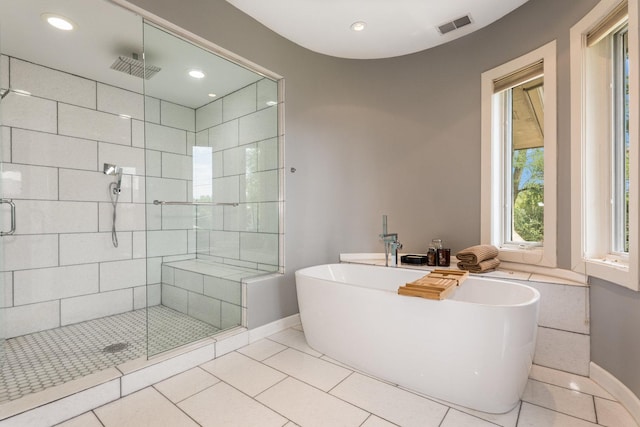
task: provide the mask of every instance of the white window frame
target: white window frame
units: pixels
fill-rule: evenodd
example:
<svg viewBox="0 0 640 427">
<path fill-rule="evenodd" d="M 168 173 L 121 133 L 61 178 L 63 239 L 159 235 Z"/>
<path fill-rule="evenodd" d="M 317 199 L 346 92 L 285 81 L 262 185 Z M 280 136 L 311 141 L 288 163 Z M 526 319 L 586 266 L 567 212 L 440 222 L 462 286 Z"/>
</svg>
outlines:
<svg viewBox="0 0 640 427">
<path fill-rule="evenodd" d="M 629 131 L 630 135 L 629 254 L 614 253 L 611 243 L 613 238 L 612 211 L 612 182 L 611 139 L 613 116 L 612 105 L 607 101 L 613 88 L 608 84 L 614 78 L 609 73 L 612 63 L 588 54 L 588 50 L 601 47 L 587 47 L 587 34 L 615 10 L 622 2 L 618 0 L 603 0 L 570 30 L 571 99 L 571 160 L 572 200 L 571 207 L 572 223 L 571 254 L 572 270 L 586 275 L 600 278 L 634 290 L 639 290 L 639 238 L 638 205 L 639 113 L 639 92 L 638 73 L 639 65 L 638 0 L 628 0 L 628 40 L 630 68 L 630 100 L 629 104 L 630 114 Z M 606 82 L 595 86 L 593 81 Z M 591 67 L 587 74 L 587 66 Z"/>
<path fill-rule="evenodd" d="M 625 229 L 627 217 L 624 200 L 626 195 L 624 175 L 626 171 L 626 158 L 624 154 L 624 138 L 625 134 L 622 129 L 625 123 L 624 116 L 625 112 L 624 87 L 624 67 L 620 67 L 624 45 L 621 41 L 625 37 L 621 34 L 626 34 L 628 49 L 628 25 L 624 25 L 619 31 L 615 31 L 609 39 L 612 50 L 611 55 L 614 62 L 614 68 L 612 78 L 614 82 L 613 105 L 613 112 L 612 133 L 614 137 L 611 162 L 613 174 L 612 189 L 612 219 L 611 224 L 612 228 L 611 243 L 613 254 L 628 258 L 628 253 L 624 250 L 625 244 Z"/>
<path fill-rule="evenodd" d="M 499 259 L 504 262 L 524 264 L 546 267 L 556 267 L 556 214 L 557 210 L 556 143 L 557 139 L 556 66 L 556 40 L 507 63 L 482 73 L 481 80 L 481 239 L 482 243 L 495 245 L 499 250 Z M 537 62 L 543 61 L 544 75 L 544 241 L 542 246 L 533 246 L 527 245 L 517 246 L 505 244 L 504 210 L 506 203 L 504 199 L 506 179 L 506 174 L 511 172 L 505 170 L 502 124 L 503 116 L 501 109 L 500 94 L 494 95 L 494 81 Z"/>
</svg>

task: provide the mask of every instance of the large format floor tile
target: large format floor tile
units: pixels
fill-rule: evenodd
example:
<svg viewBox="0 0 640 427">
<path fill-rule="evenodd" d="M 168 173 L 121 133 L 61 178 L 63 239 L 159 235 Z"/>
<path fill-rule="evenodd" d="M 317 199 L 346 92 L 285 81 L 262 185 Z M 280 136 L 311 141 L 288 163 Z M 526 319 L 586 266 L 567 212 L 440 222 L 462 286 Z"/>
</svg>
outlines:
<svg viewBox="0 0 640 427">
<path fill-rule="evenodd" d="M 396 425 L 372 414 L 367 419 L 362 425 L 361 427 L 395 427 Z"/>
<path fill-rule="evenodd" d="M 519 403 L 509 412 L 501 414 L 495 414 L 483 412 L 457 405 L 438 399 L 425 396 L 430 399 L 457 410 L 495 424 L 502 427 L 516 427 L 520 410 L 521 403 Z"/>
<path fill-rule="evenodd" d="M 284 345 L 268 339 L 262 339 L 240 349 L 237 351 L 258 361 L 262 361 L 288 348 Z"/>
<path fill-rule="evenodd" d="M 595 411 L 593 397 L 590 395 L 533 380 L 529 380 L 525 389 L 522 400 L 543 407 L 592 422 L 596 422 Z"/>
<path fill-rule="evenodd" d="M 152 426 L 172 426 L 197 427 L 197 424 L 181 411 L 171 402 L 154 389 L 149 387 L 94 410 L 97 416 L 105 427 L 137 427 L 147 425 Z"/>
<path fill-rule="evenodd" d="M 448 408 L 443 405 L 409 392 L 360 374 L 354 373 L 329 393 L 383 418 L 399 425 L 420 427 L 433 426 L 439 426 L 445 416 Z"/>
<path fill-rule="evenodd" d="M 267 338 L 282 344 L 296 349 L 309 354 L 313 356 L 320 357 L 321 353 L 311 348 L 307 343 L 303 332 L 295 329 L 290 328 L 280 332 L 272 335 Z"/>
<path fill-rule="evenodd" d="M 636 427 L 637 425 L 631 415 L 627 412 L 625 408 L 617 402 L 596 397 L 595 398 L 595 405 L 598 422 L 601 425 L 609 427 Z"/>
<path fill-rule="evenodd" d="M 248 396 L 228 385 L 221 382 L 193 396 L 178 404 L 178 406 L 201 425 L 207 427 L 219 426 L 224 427 L 230 426 L 261 427 L 279 427 L 286 424 L 287 420 L 279 414 L 255 401 Z"/>
<path fill-rule="evenodd" d="M 264 392 L 256 397 L 259 401 L 301 426 L 308 427 L 321 427 L 334 426 L 355 427 L 360 426 L 369 415 L 367 412 L 333 396 L 322 392 L 318 389 L 292 378 L 288 378 L 280 383 Z"/>
<path fill-rule="evenodd" d="M 203 364 L 202 368 L 246 394 L 254 396 L 284 379 L 286 375 L 272 368 L 254 360 L 237 352 L 231 352 L 219 358 L 207 363 Z"/>
<path fill-rule="evenodd" d="M 555 385 L 568 389 L 601 397 L 606 399 L 615 400 L 612 396 L 596 383 L 586 377 L 541 366 L 533 365 L 530 372 L 530 378 L 538 381 Z"/>
<path fill-rule="evenodd" d="M 219 379 L 199 367 L 196 367 L 154 385 L 154 387 L 173 402 L 177 403 L 219 382 Z"/>
<path fill-rule="evenodd" d="M 353 372 L 352 371 L 291 348 L 263 361 L 263 363 L 324 391 L 328 391 Z"/>
<path fill-rule="evenodd" d="M 103 426 L 96 416 L 92 412 L 88 412 L 63 423 L 60 424 L 56 427 L 103 427 Z"/>
<path fill-rule="evenodd" d="M 484 420 L 454 409 L 449 409 L 442 423 L 439 427 L 493 427 L 496 425 L 485 420 Z"/>
<path fill-rule="evenodd" d="M 595 427 L 596 424 L 577 418 L 535 405 L 523 402 L 518 422 L 518 427 Z"/>
</svg>

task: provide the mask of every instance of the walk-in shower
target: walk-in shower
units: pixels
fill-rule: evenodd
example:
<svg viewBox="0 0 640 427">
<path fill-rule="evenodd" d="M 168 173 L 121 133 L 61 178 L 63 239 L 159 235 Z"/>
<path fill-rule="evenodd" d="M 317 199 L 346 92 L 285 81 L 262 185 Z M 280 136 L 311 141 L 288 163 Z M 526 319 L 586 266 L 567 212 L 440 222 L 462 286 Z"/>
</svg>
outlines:
<svg viewBox="0 0 640 427">
<path fill-rule="evenodd" d="M 8 229 L 14 212 L 15 233 L 0 236 L 0 404 L 135 358 L 149 357 L 188 343 L 245 325 L 248 310 L 241 283 L 248 278 L 280 270 L 282 164 L 278 128 L 278 83 L 173 34 L 106 0 L 69 0 L 53 6 L 49 0 L 24 0 L 13 5 L 11 16 L 0 15 L 0 92 L 7 95 L 0 102 L 1 169 L 0 199 L 11 200 L 12 206 L 0 203 L 1 230 Z M 69 17 L 88 34 L 72 31 L 61 35 L 39 17 L 46 11 Z M 132 57 L 130 52 L 141 52 L 135 65 L 143 67 L 142 76 L 158 68 L 152 79 L 113 69 L 114 56 Z M 204 70 L 205 78 L 196 81 L 187 74 L 186 63 Z M 34 42 L 23 41 L 26 30 Z"/>
</svg>

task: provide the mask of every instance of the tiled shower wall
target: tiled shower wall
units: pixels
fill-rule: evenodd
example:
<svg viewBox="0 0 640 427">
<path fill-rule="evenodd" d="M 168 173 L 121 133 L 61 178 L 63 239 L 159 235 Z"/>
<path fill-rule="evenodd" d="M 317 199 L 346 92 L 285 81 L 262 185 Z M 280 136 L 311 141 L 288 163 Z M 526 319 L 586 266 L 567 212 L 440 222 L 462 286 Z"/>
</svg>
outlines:
<svg viewBox="0 0 640 427">
<path fill-rule="evenodd" d="M 160 207 L 149 204 L 155 199 L 179 201 L 191 200 L 191 148 L 197 142 L 203 145 L 217 144 L 215 106 L 224 103 L 222 99 L 201 110 L 215 115 L 197 114 L 208 119 L 206 129 L 200 128 L 196 139 L 196 111 L 192 109 L 69 74 L 18 59 L 1 56 L 2 87 L 29 91 L 31 97 L 10 93 L 2 104 L 3 196 L 15 200 L 17 215 L 17 229 L 14 236 L 4 237 L 4 296 L 5 336 L 10 337 L 145 307 L 148 288 L 150 305 L 160 304 L 161 262 L 194 258 L 196 250 L 194 207 Z M 115 249 L 111 242 L 111 204 L 108 187 L 113 177 L 102 174 L 103 163 L 113 163 L 124 168 L 125 174 L 119 199 L 117 220 L 119 247 Z M 207 243 L 204 254 L 240 259 L 240 230 L 236 230 L 238 245 L 212 244 L 217 223 L 226 238 L 235 227 L 224 219 L 211 221 L 211 230 L 198 239 Z M 263 239 L 245 238 L 249 254 L 265 247 Z M 258 111 L 254 119 L 239 117 L 218 122 L 249 122 L 248 132 L 257 132 L 250 126 L 263 117 Z M 232 149 L 224 143 L 214 156 L 219 161 L 225 160 L 225 149 Z M 256 267 L 265 257 L 246 257 Z M 240 197 L 240 178 L 238 174 L 236 198 L 251 202 Z M 145 169 L 145 127 L 147 134 L 147 164 Z M 145 198 L 145 171 L 148 176 L 148 190 Z M 148 223 L 148 251 L 144 233 Z M 219 163 L 213 163 L 220 168 L 219 176 L 226 178 Z M 220 247 L 239 249 L 220 252 Z M 214 182 L 214 189 L 225 190 Z M 260 139 L 250 135 L 251 142 Z M 252 85 L 256 95 L 258 85 Z M 145 201 L 148 212 L 145 219 Z"/>
<path fill-rule="evenodd" d="M 265 271 L 274 271 L 278 270 L 279 226 L 279 163 L 277 102 L 277 84 L 266 78 L 196 110 L 196 145 L 212 147 L 213 154 L 213 202 L 239 203 L 239 206 L 215 206 L 211 215 L 203 215 L 198 217 L 197 248 L 198 258 L 220 260 L 232 264 Z"/>
<path fill-rule="evenodd" d="M 29 91 L 31 97 L 10 93 L 2 102 L 3 173 L 3 197 L 13 199 L 16 205 L 16 234 L 4 238 L 5 335 L 9 337 L 145 307 L 146 263 L 144 189 L 144 129 L 141 96 L 117 88 L 13 58 L 2 56 L 2 86 Z M 108 187 L 113 178 L 102 173 L 102 163 L 114 163 L 128 168 L 118 206 L 119 248 L 113 248 L 110 234 L 112 209 Z M 140 98 L 137 104 L 129 101 Z"/>
</svg>

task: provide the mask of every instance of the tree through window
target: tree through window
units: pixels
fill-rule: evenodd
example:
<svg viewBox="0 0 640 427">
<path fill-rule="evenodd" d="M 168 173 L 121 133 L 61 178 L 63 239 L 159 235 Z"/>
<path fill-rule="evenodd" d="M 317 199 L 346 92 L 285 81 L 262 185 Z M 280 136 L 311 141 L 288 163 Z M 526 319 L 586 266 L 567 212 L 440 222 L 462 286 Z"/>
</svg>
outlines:
<svg viewBox="0 0 640 427">
<path fill-rule="evenodd" d="M 507 179 L 505 200 L 510 201 L 505 224 L 506 240 L 515 243 L 525 243 L 541 244 L 544 239 L 544 126 L 543 77 L 538 77 L 506 90 L 503 95 L 506 110 L 505 137 L 506 158 L 510 175 Z"/>
</svg>

